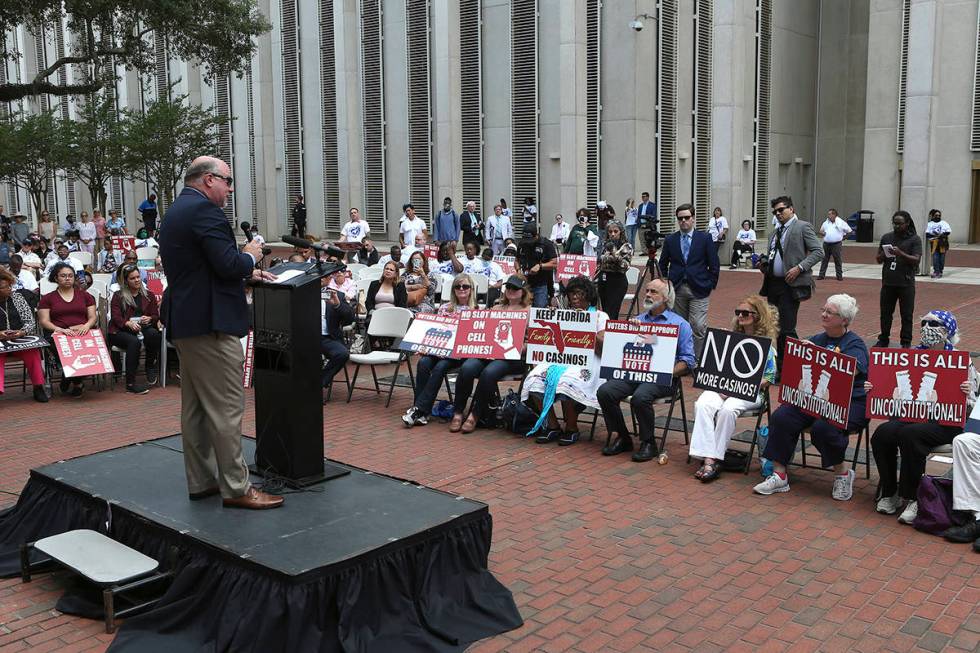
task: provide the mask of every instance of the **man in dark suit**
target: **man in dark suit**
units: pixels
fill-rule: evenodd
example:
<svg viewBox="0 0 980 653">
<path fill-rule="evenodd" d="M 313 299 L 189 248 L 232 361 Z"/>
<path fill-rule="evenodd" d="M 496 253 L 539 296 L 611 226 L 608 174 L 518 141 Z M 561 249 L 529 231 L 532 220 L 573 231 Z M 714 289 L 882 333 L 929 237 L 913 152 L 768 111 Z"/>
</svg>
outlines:
<svg viewBox="0 0 980 653">
<path fill-rule="evenodd" d="M 696 359 L 699 360 L 707 327 L 707 317 L 710 293 L 717 285 L 720 269 L 719 257 L 709 235 L 694 229 L 695 211 L 693 205 L 687 203 L 679 206 L 674 210 L 679 230 L 666 238 L 659 263 L 662 276 L 672 282 L 676 295 L 674 311 L 688 321 L 693 329 Z"/>
<path fill-rule="evenodd" d="M 658 219 L 656 212 L 656 204 L 650 201 L 650 196 L 648 192 L 641 193 L 641 202 L 637 208 L 638 217 L 637 224 L 641 227 L 652 227 L 656 232 Z"/>
<path fill-rule="evenodd" d="M 278 508 L 283 498 L 267 494 L 252 488 L 240 441 L 244 402 L 243 373 L 244 357 L 240 339 L 248 333 L 248 314 L 244 291 L 244 278 L 275 280 L 273 275 L 253 269 L 261 256 L 261 245 L 254 239 L 240 252 L 222 208 L 233 190 L 229 165 L 214 157 L 198 157 L 186 171 L 183 190 L 169 210 L 160 233 L 160 254 L 169 283 L 162 305 L 162 318 L 181 361 L 181 421 L 185 469 L 191 499 L 201 499 L 221 493 L 224 506 L 254 509 Z"/>
<path fill-rule="evenodd" d="M 334 377 L 346 364 L 349 359 L 349 351 L 344 341 L 343 334 L 343 327 L 352 323 L 355 317 L 354 310 L 343 292 L 325 288 L 321 292 L 321 353 L 326 360 L 322 373 L 321 383 L 325 389 L 332 383 Z M 322 278 L 322 285 L 326 286 L 330 276 Z"/>
<path fill-rule="evenodd" d="M 476 204 L 473 200 L 466 203 L 466 209 L 460 216 L 460 224 L 464 249 L 466 244 L 472 242 L 481 245 L 483 241 L 482 235 L 484 228 L 484 224 L 476 210 Z"/>
<path fill-rule="evenodd" d="M 766 263 L 762 268 L 765 275 L 764 290 L 769 303 L 778 308 L 780 328 L 777 344 L 777 355 L 778 367 L 781 372 L 784 346 L 787 337 L 797 338 L 796 325 L 800 302 L 810 298 L 815 287 L 812 277 L 812 270 L 824 257 L 822 242 L 811 225 L 796 217 L 791 196 L 781 196 L 770 201 L 778 226 L 769 241 Z"/>
</svg>

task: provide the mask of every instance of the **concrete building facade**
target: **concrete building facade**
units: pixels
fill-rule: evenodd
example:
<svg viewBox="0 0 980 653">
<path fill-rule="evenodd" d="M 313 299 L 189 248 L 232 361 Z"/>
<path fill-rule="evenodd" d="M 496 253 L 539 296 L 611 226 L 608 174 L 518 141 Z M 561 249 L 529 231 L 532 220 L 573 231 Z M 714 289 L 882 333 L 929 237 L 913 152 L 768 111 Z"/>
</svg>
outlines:
<svg viewBox="0 0 980 653">
<path fill-rule="evenodd" d="M 396 238 L 403 203 L 411 201 L 428 221 L 447 195 L 459 211 L 472 199 L 486 215 L 502 197 L 518 216 L 524 196 L 533 196 L 544 224 L 603 198 L 622 216 L 626 199 L 648 190 L 658 202 L 663 225 L 672 230 L 674 205 L 693 201 L 701 225 L 718 205 L 734 227 L 747 218 L 763 233 L 769 226 L 768 199 L 792 194 L 799 214 L 818 224 L 831 206 L 845 216 L 862 208 L 876 213 L 875 237 L 888 229 L 891 212 L 904 207 L 921 223 L 929 207 L 942 208 L 956 242 L 980 239 L 980 124 L 977 119 L 978 0 L 260 0 L 261 8 L 272 24 L 242 75 L 208 80 L 195 65 L 169 58 L 165 39 L 159 39 L 157 76 L 147 80 L 121 69 L 116 91 L 120 106 L 140 108 L 174 82 L 174 92 L 234 118 L 218 153 L 232 165 L 237 188 L 228 219 L 258 223 L 266 237 L 288 232 L 290 207 L 297 192 L 305 196 L 311 233 L 335 237 L 352 206 L 359 206 L 377 237 Z M 26 54 L 1 72 L 9 79 L 24 78 L 58 55 L 70 35 L 53 25 L 41 40 L 22 29 L 6 34 L 7 44 Z M 89 194 L 77 181 L 59 178 L 48 205 L 60 215 L 85 209 Z M 135 223 L 136 208 L 149 188 L 123 178 L 113 182 L 109 200 Z M 3 204 L 33 214 L 25 193 L 4 187 Z M 9 109 L 40 110 L 49 100 L 32 97 Z M 61 110 L 70 117 L 75 107 L 67 100 Z"/>
</svg>

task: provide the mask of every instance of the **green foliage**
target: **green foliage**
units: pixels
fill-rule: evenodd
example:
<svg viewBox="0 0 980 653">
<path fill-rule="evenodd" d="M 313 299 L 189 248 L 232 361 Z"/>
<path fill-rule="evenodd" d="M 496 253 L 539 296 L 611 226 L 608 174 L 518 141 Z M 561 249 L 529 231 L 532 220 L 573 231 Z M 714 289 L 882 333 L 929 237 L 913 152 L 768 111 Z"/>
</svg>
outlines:
<svg viewBox="0 0 980 653">
<path fill-rule="evenodd" d="M 241 70 L 256 48 L 255 38 L 270 30 L 269 22 L 259 13 L 255 0 L 6 0 L 0 3 L 0 34 L 22 24 L 35 33 L 41 33 L 43 27 L 67 21 L 71 51 L 32 79 L 0 85 L 0 101 L 10 101 L 42 93 L 55 95 L 88 94 L 102 89 L 115 78 L 112 61 L 145 74 L 153 72 L 155 65 L 155 38 L 165 37 L 169 56 L 199 63 L 207 76 L 228 74 Z M 88 75 L 84 80 L 60 84 L 56 72 L 67 64 L 75 64 L 73 73 Z M 19 52 L 6 52 L 4 56 L 14 58 L 21 56 Z"/>
<path fill-rule="evenodd" d="M 109 97 L 93 94 L 80 104 L 75 121 L 64 121 L 62 136 L 66 147 L 72 153 L 65 165 L 65 170 L 88 186 L 92 207 L 99 207 L 105 214 L 107 196 L 105 188 L 111 177 L 126 175 L 127 171 L 123 156 L 122 125 L 113 102 Z"/>
<path fill-rule="evenodd" d="M 194 158 L 201 155 L 213 155 L 217 150 L 219 134 L 217 129 L 228 120 L 196 106 L 187 105 L 185 95 L 170 99 L 162 98 L 150 104 L 142 114 L 137 111 L 126 111 L 125 118 L 122 122 L 121 138 L 123 162 L 130 176 L 155 186 L 164 200 L 161 205 L 169 206 L 175 196 L 178 184 L 182 182 L 184 172 Z"/>
<path fill-rule="evenodd" d="M 56 171 L 65 167 L 71 155 L 64 138 L 65 124 L 52 112 L 35 114 L 15 114 L 0 122 L 0 179 L 24 189 L 28 192 L 37 214 L 46 209 L 48 186 L 53 182 Z"/>
</svg>

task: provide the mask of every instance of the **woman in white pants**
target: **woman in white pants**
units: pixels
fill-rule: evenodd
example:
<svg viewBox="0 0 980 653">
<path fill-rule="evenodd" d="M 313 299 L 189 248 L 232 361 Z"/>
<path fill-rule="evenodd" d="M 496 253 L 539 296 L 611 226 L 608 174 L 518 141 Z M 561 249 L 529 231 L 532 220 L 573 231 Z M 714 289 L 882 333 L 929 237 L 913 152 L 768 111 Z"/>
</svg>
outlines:
<svg viewBox="0 0 980 653">
<path fill-rule="evenodd" d="M 695 402 L 695 418 L 689 454 L 693 457 L 703 459 L 703 464 L 694 474 L 695 478 L 706 483 L 718 479 L 727 446 L 734 432 L 738 415 L 762 405 L 763 394 L 775 380 L 776 364 L 775 342 L 778 335 L 778 317 L 775 308 L 759 295 L 751 295 L 742 300 L 736 307 L 731 329 L 736 332 L 772 339 L 772 343 L 769 350 L 759 394 L 753 402 L 733 397 L 727 397 L 712 391 L 704 391 Z"/>
</svg>

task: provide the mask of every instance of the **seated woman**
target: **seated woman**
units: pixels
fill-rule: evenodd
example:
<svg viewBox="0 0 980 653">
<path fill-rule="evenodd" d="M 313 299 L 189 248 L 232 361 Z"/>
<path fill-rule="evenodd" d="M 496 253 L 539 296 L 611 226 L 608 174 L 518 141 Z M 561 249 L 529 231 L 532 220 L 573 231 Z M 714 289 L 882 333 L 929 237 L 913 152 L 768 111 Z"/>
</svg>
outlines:
<svg viewBox="0 0 980 653">
<path fill-rule="evenodd" d="M 122 263 L 123 259 L 122 253 L 114 249 L 112 238 L 105 238 L 103 244 L 103 249 L 98 253 L 95 269 L 97 273 L 110 273 L 115 272 Z"/>
<path fill-rule="evenodd" d="M 90 293 L 75 289 L 75 271 L 69 263 L 59 262 L 54 265 L 48 277 L 49 281 L 57 284 L 56 290 L 43 296 L 38 304 L 38 323 L 49 333 L 63 333 L 70 336 L 84 336 L 95 326 L 96 314 L 95 300 Z M 60 385 L 62 393 L 70 392 L 71 396 L 78 397 L 83 394 L 82 378 L 63 378 Z"/>
<path fill-rule="evenodd" d="M 753 253 L 757 238 L 755 230 L 751 228 L 752 224 L 750 220 L 743 220 L 741 224 L 741 228 L 737 233 L 736 238 L 733 243 L 730 265 L 730 269 L 736 269 L 741 260 L 741 256 L 743 252 Z"/>
<path fill-rule="evenodd" d="M 703 458 L 703 464 L 694 475 L 698 480 L 708 483 L 719 477 L 726 449 L 735 429 L 737 417 L 744 412 L 761 407 L 764 393 L 768 393 L 768 388 L 775 381 L 776 363 L 775 345 L 778 334 L 778 319 L 775 308 L 759 295 L 750 295 L 742 300 L 735 309 L 731 330 L 743 334 L 771 339 L 771 341 L 759 394 L 753 402 L 733 397 L 726 397 L 712 391 L 704 391 L 697 399 L 695 405 L 695 418 L 691 438 L 690 457 Z"/>
<path fill-rule="evenodd" d="M 959 543 L 971 543 L 974 551 L 980 554 L 980 433 L 966 432 L 955 437 L 952 443 L 953 471 L 953 510 L 967 513 L 968 518 L 965 524 L 949 528 L 941 534 L 948 541 Z"/>
<path fill-rule="evenodd" d="M 414 313 L 435 313 L 435 280 L 430 277 L 427 259 L 421 250 L 416 250 L 407 260 L 403 278 L 407 294 L 407 307 Z"/>
<path fill-rule="evenodd" d="M 879 478 L 879 493 L 876 509 L 879 513 L 893 515 L 905 506 L 898 519 L 900 523 L 911 524 L 917 515 L 917 489 L 924 473 L 928 455 L 934 447 L 953 443 L 954 438 L 962 432 L 962 427 L 942 425 L 934 422 L 914 423 L 892 419 L 878 426 L 871 438 L 871 444 Z M 960 337 L 955 316 L 948 311 L 934 310 L 921 317 L 920 345 L 916 349 L 954 350 Z M 960 386 L 967 398 L 968 415 L 976 401 L 980 380 L 971 362 L 967 381 Z M 865 381 L 864 388 L 870 391 L 873 385 Z M 899 474 L 899 456 L 901 460 L 901 470 Z"/>
<path fill-rule="evenodd" d="M 546 363 L 538 363 L 526 377 L 522 392 L 522 400 L 528 401 L 541 415 L 529 435 L 539 429 L 547 422 L 546 428 L 536 438 L 536 443 L 543 444 L 558 441 L 560 446 L 573 445 L 580 437 L 577 420 L 579 415 L 586 406 L 599 410 L 596 393 L 601 381 L 598 367 L 605 327 L 608 317 L 606 313 L 596 309 L 597 293 L 595 285 L 587 276 L 575 276 L 564 287 L 569 309 L 581 311 L 595 311 L 597 319 L 597 354 L 594 367 L 586 370 L 580 367 Z M 555 401 L 560 401 L 566 428 L 562 430 L 554 410 Z"/>
<path fill-rule="evenodd" d="M 399 276 L 398 264 L 393 261 L 389 261 L 384 265 L 381 278 L 371 282 L 367 291 L 365 305 L 369 316 L 376 308 L 393 307 L 405 308 L 407 304 L 407 291 Z"/>
<path fill-rule="evenodd" d="M 141 279 L 139 269 L 132 265 L 123 265 L 120 276 L 123 282 L 119 290 L 113 294 L 110 306 L 110 319 L 108 327 L 108 340 L 111 345 L 126 351 L 126 391 L 135 394 L 147 394 L 148 387 L 136 384 L 135 379 L 139 361 L 140 352 L 145 346 L 146 356 L 146 377 L 149 384 L 156 383 L 158 376 L 156 365 L 161 343 L 161 334 L 158 327 L 160 318 L 159 309 L 155 296 L 148 292 Z"/>
<path fill-rule="evenodd" d="M 439 245 L 437 257 L 437 263 L 431 271 L 447 275 L 454 276 L 464 271 L 462 262 L 457 258 L 455 248 L 456 242 L 446 241 Z"/>
<path fill-rule="evenodd" d="M 352 306 L 356 306 L 358 299 L 357 285 L 354 281 L 350 272 L 344 269 L 329 276 L 323 287 L 327 290 L 331 290 L 342 293 L 346 299 Z"/>
<path fill-rule="evenodd" d="M 463 362 L 457 378 L 454 402 L 454 414 L 449 427 L 450 432 L 472 433 L 476 428 L 478 421 L 489 413 L 489 403 L 499 380 L 505 376 L 523 372 L 526 366 L 522 357 L 515 360 L 489 360 L 470 358 Z M 506 281 L 504 294 L 492 309 L 500 311 L 527 311 L 531 305 L 532 297 L 524 276 L 512 275 Z M 478 380 L 470 411 L 464 422 L 465 409 L 473 388 L 474 380 Z M 514 343 L 515 348 L 522 349 L 524 343 Z"/>
<path fill-rule="evenodd" d="M 15 276 L 6 270 L 0 268 L 0 342 L 12 340 L 36 333 L 36 325 L 33 311 L 25 298 L 13 289 L 17 280 Z M 4 393 L 4 368 L 8 355 L 23 361 L 32 382 L 34 399 L 39 402 L 47 402 L 48 398 L 44 386 L 43 366 L 41 360 L 41 348 L 6 353 L 0 353 L 0 394 Z"/>
<path fill-rule="evenodd" d="M 863 382 L 867 379 L 869 359 L 868 350 L 862 339 L 850 329 L 858 311 L 857 300 L 846 294 L 837 294 L 829 297 L 821 311 L 822 332 L 811 337 L 809 341 L 817 345 L 855 358 L 857 363 L 848 417 L 848 429 L 841 429 L 824 420 L 807 415 L 795 406 L 785 403 L 771 414 L 768 440 L 762 455 L 773 463 L 773 474 L 753 488 L 756 493 L 764 495 L 789 491 L 787 466 L 793 457 L 800 433 L 810 427 L 812 445 L 820 452 L 822 468 L 833 467 L 835 472 L 832 495 L 835 500 L 851 500 L 855 472 L 844 459 L 849 440 L 848 430 L 859 430 L 868 422 L 865 416 L 866 393 Z"/>
<path fill-rule="evenodd" d="M 424 354 L 417 364 L 414 389 L 415 399 L 413 404 L 401 418 L 408 428 L 418 425 L 426 425 L 439 389 L 447 372 L 458 367 L 463 363 L 459 360 Z M 438 315 L 450 315 L 472 309 L 476 307 L 474 282 L 467 274 L 459 274 L 453 279 L 451 300 L 439 307 Z"/>
</svg>

